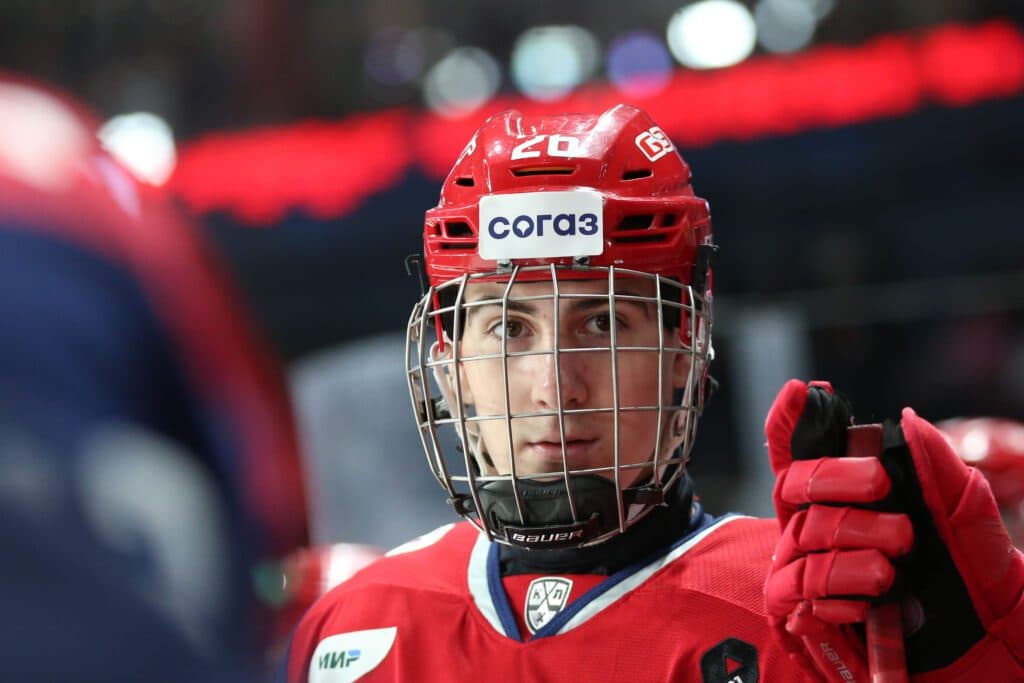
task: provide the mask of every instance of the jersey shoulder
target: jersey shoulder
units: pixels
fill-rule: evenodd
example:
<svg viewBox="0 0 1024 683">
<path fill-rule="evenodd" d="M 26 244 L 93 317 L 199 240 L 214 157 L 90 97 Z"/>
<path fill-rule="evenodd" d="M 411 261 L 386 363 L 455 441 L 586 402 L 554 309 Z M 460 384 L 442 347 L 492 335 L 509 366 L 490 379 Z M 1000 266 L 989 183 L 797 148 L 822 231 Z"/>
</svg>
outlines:
<svg viewBox="0 0 1024 683">
<path fill-rule="evenodd" d="M 332 609 L 333 604 L 354 595 L 401 589 L 424 593 L 466 594 L 466 575 L 469 556 L 480 532 L 467 521 L 444 525 L 391 550 L 382 557 L 337 586 L 320 598 L 314 608 Z"/>
<path fill-rule="evenodd" d="M 320 649 L 349 638 L 355 638 L 361 642 L 368 638 L 374 643 L 380 638 L 387 640 L 386 646 L 374 647 L 386 653 L 397 629 L 414 629 L 424 613 L 456 623 L 470 601 L 467 578 L 468 560 L 480 533 L 467 522 L 443 526 L 394 549 L 320 597 L 301 619 L 293 634 L 285 660 L 287 681 L 304 681 L 311 661 Z"/>
<path fill-rule="evenodd" d="M 777 520 L 740 516 L 722 518 L 688 553 L 682 562 L 676 562 L 675 577 L 686 590 L 701 593 L 759 614 L 765 614 L 763 595 L 764 583 L 779 536 Z"/>
</svg>

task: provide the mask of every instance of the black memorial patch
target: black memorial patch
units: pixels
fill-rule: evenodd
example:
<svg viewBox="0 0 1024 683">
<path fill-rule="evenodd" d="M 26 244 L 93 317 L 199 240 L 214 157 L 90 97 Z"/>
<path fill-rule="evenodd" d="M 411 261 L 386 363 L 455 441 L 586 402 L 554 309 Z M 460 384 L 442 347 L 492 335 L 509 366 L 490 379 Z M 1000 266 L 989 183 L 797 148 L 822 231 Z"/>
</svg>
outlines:
<svg viewBox="0 0 1024 683">
<path fill-rule="evenodd" d="M 703 679 L 703 683 L 758 683 L 758 654 L 756 648 L 750 644 L 735 638 L 728 638 L 707 651 L 701 659 L 701 667 Z"/>
</svg>

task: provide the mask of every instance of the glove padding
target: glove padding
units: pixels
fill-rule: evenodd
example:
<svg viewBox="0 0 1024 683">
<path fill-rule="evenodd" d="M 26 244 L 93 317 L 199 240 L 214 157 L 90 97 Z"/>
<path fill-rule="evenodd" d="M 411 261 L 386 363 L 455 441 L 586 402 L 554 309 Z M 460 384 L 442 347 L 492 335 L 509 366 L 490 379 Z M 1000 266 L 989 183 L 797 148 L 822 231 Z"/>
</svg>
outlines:
<svg viewBox="0 0 1024 683">
<path fill-rule="evenodd" d="M 906 408 L 900 424 L 886 423 L 874 455 L 846 458 L 847 430 L 851 423 L 851 408 L 827 383 L 791 381 L 784 386 L 768 414 L 766 429 L 771 464 L 777 476 L 774 499 L 782 534 L 766 584 L 766 605 L 773 624 L 790 648 L 799 641 L 828 680 L 869 680 L 861 626 L 871 605 L 899 599 L 903 602 L 907 666 L 910 673 L 935 672 L 920 680 L 947 681 L 987 675 L 990 680 L 1024 680 L 1024 601 L 1024 558 L 1011 544 L 984 477 L 962 463 L 937 430 Z"/>
</svg>

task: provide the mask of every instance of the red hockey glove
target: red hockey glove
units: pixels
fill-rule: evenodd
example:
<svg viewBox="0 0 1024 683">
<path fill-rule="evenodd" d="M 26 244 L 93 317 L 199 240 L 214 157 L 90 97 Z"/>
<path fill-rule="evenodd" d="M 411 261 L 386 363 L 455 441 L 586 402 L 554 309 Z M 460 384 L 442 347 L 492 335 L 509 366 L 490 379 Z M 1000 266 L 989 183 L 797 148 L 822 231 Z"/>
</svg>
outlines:
<svg viewBox="0 0 1024 683">
<path fill-rule="evenodd" d="M 985 479 L 958 459 L 939 432 L 907 408 L 900 423 L 884 425 L 867 457 L 847 457 L 848 428 L 851 424 L 850 406 L 825 383 L 790 381 L 783 387 L 765 422 L 770 458 L 777 477 L 774 498 L 782 534 L 766 584 L 766 604 L 773 623 L 791 644 L 797 635 L 813 661 L 829 681 L 869 681 L 861 627 L 871 605 L 898 599 L 903 604 L 907 668 L 916 681 L 1024 681 L 1024 557 L 1012 547 Z M 852 444 L 873 432 L 861 430 Z"/>
</svg>

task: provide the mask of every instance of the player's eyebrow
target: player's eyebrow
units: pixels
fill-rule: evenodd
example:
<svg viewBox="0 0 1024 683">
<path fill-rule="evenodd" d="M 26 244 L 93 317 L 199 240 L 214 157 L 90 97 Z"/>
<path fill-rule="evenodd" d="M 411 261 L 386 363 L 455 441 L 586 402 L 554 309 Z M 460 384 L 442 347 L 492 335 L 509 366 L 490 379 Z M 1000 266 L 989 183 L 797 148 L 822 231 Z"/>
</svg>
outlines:
<svg viewBox="0 0 1024 683">
<path fill-rule="evenodd" d="M 467 310 L 467 319 L 473 316 L 474 312 L 493 307 L 501 309 L 502 305 L 502 300 L 500 295 L 498 296 L 483 296 L 472 299 L 468 299 L 463 303 Z M 535 314 L 538 308 L 535 301 L 519 301 L 511 299 L 507 303 L 508 310 L 512 312 L 519 312 L 527 314 Z"/>
<path fill-rule="evenodd" d="M 572 295 L 563 295 L 570 302 L 570 309 L 574 312 L 581 312 L 608 307 L 609 303 L 607 295 L 603 294 L 596 294 L 578 298 Z M 485 294 L 465 300 L 464 304 L 467 310 L 467 322 L 477 311 L 494 307 L 500 309 L 502 305 L 502 299 L 500 294 Z M 535 316 L 539 311 L 551 308 L 548 300 L 532 300 L 524 301 L 510 298 L 507 303 L 507 307 L 510 312 L 517 312 Z M 645 317 L 650 318 L 650 301 L 641 301 L 617 298 L 621 296 L 644 296 L 638 293 L 627 290 L 616 291 L 616 307 L 630 306 L 639 309 Z"/>
<path fill-rule="evenodd" d="M 584 312 L 588 310 L 598 309 L 609 306 L 608 298 L 605 294 L 599 297 L 572 300 L 571 309 L 575 311 Z M 649 305 L 650 301 L 640 301 L 619 298 L 623 295 L 628 296 L 638 296 L 632 292 L 625 291 L 616 293 L 616 308 L 620 308 L 624 306 L 630 306 L 638 308 L 646 318 L 650 316 Z"/>
</svg>

